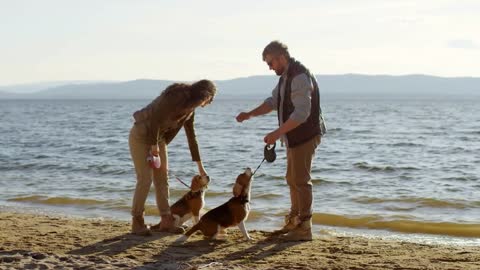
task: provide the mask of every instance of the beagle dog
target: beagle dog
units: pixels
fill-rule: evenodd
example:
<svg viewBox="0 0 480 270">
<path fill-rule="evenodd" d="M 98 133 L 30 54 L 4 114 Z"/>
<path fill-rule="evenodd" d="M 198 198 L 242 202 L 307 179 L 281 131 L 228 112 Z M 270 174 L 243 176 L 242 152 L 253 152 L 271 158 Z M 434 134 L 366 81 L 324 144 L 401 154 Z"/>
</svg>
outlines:
<svg viewBox="0 0 480 270">
<path fill-rule="evenodd" d="M 204 198 L 205 194 L 205 191 L 210 180 L 209 176 L 204 176 L 196 175 L 191 179 L 190 191 L 188 192 L 170 207 L 171 213 L 175 220 L 174 225 L 175 227 L 179 227 L 183 226 L 186 221 L 193 217 L 195 223 L 199 223 L 199 216 L 201 211 L 205 204 Z"/>
<path fill-rule="evenodd" d="M 250 192 L 253 175 L 251 169 L 247 168 L 244 172 L 237 177 L 233 190 L 234 197 L 222 205 L 215 208 L 209 211 L 201 217 L 200 221 L 191 228 L 186 233 L 176 240 L 177 243 L 184 243 L 195 231 L 201 231 L 203 235 L 212 239 L 216 240 L 224 238 L 226 234 L 225 229 L 234 226 L 238 226 L 246 240 L 250 240 L 251 239 L 245 227 L 245 221 L 248 216 L 250 208 L 249 202 L 250 200 Z"/>
</svg>

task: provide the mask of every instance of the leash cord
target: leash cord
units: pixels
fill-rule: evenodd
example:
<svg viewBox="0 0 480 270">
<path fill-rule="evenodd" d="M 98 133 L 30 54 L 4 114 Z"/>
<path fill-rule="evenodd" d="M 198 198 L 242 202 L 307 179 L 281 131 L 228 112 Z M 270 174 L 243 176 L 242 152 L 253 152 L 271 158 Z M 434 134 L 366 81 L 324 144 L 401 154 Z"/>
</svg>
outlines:
<svg viewBox="0 0 480 270">
<path fill-rule="evenodd" d="M 266 159 L 264 157 L 263 159 L 256 169 L 255 170 L 251 176 L 252 178 L 254 176 L 256 172 L 260 167 Z"/>
<path fill-rule="evenodd" d="M 177 180 L 188 188 L 190 188 L 187 184 L 178 177 L 172 173 L 170 174 L 177 179 Z M 262 160 L 255 170 L 251 176 L 252 177 L 254 176 L 256 172 L 261 166 L 266 159 L 264 157 Z"/>
<path fill-rule="evenodd" d="M 177 180 L 188 188 L 190 188 L 187 184 L 178 177 L 172 173 L 170 174 L 177 179 Z"/>
</svg>

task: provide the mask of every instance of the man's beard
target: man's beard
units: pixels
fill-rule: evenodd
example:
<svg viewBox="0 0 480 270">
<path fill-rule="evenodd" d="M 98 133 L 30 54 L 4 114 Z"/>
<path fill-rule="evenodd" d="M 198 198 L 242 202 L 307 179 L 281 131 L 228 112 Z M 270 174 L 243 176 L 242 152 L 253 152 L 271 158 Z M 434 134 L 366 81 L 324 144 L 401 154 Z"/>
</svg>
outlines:
<svg viewBox="0 0 480 270">
<path fill-rule="evenodd" d="M 279 71 L 275 70 L 275 73 L 280 76 L 281 75 L 283 74 L 284 70 L 284 69 L 280 70 L 277 70 Z"/>
</svg>

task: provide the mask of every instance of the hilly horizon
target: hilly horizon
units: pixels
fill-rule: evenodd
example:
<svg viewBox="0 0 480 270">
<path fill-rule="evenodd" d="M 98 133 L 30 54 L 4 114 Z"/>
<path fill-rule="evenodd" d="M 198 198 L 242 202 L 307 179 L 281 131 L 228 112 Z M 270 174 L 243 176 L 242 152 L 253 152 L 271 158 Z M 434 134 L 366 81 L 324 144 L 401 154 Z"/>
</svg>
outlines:
<svg viewBox="0 0 480 270">
<path fill-rule="evenodd" d="M 340 75 L 315 75 L 319 84 L 322 97 L 353 98 L 412 97 L 480 97 L 480 78 L 472 77 L 441 77 L 426 75 L 377 75 L 344 74 Z M 123 82 L 101 81 L 82 81 L 39 83 L 35 91 L 35 84 L 21 85 L 17 87 L 15 85 L 0 87 L 0 99 L 150 99 L 155 97 L 169 85 L 178 81 L 166 80 L 139 79 Z M 217 85 L 219 98 L 240 97 L 256 97 L 269 95 L 278 81 L 278 77 L 273 75 L 258 75 L 254 76 L 224 80 L 213 80 Z"/>
</svg>

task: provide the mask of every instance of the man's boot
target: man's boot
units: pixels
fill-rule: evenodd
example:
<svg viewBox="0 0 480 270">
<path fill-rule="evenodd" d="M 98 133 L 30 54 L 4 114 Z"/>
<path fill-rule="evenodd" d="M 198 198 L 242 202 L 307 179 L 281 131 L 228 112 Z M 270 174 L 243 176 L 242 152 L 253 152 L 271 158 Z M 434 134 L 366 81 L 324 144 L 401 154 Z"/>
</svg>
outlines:
<svg viewBox="0 0 480 270">
<path fill-rule="evenodd" d="M 282 239 L 286 240 L 287 241 L 312 241 L 313 237 L 312 236 L 312 219 L 310 218 L 304 221 L 303 221 L 285 235 Z"/>
<path fill-rule="evenodd" d="M 137 235 L 146 236 L 151 235 L 151 233 L 149 229 L 145 224 L 143 215 L 139 215 L 137 216 L 133 216 L 132 219 L 132 233 Z"/>
<path fill-rule="evenodd" d="M 285 216 L 285 225 L 280 229 L 273 232 L 273 235 L 285 234 L 289 232 L 295 228 L 300 223 L 299 216 L 290 214 Z"/>
</svg>

